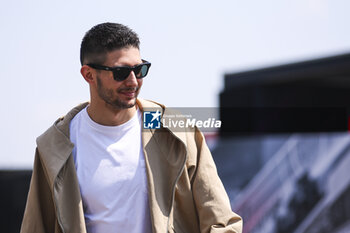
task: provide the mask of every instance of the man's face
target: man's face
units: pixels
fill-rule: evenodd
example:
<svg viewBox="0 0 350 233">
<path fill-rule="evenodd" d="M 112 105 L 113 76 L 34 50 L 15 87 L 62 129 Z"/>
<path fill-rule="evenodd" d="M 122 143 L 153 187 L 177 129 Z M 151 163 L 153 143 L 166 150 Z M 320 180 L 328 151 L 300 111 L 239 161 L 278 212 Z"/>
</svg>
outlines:
<svg viewBox="0 0 350 233">
<path fill-rule="evenodd" d="M 98 98 L 106 104 L 115 109 L 124 109 L 133 107 L 135 105 L 137 96 L 138 96 L 143 80 L 141 79 L 137 79 L 134 72 L 130 72 L 129 76 L 125 80 L 121 81 L 117 81 L 113 79 L 113 73 L 110 71 L 97 71 L 96 83 Z M 126 48 L 120 49 L 107 53 L 106 60 L 102 65 L 111 67 L 120 66 L 134 66 L 142 63 L 139 50 L 134 47 L 130 47 Z"/>
</svg>

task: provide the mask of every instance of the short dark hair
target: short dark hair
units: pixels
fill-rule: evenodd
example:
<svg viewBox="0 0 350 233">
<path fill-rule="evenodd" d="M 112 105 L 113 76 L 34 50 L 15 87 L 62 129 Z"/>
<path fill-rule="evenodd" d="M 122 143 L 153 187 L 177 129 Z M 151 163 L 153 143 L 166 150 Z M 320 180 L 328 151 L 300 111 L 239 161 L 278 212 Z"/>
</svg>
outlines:
<svg viewBox="0 0 350 233">
<path fill-rule="evenodd" d="M 111 52 L 117 49 L 125 48 L 130 46 L 139 49 L 139 45 L 140 43 L 138 35 L 136 33 L 126 26 L 121 24 L 107 22 L 99 24 L 91 28 L 85 35 L 82 41 L 80 51 L 80 61 L 82 65 L 89 63 L 98 63 L 102 64 L 105 60 L 107 52 Z"/>
</svg>

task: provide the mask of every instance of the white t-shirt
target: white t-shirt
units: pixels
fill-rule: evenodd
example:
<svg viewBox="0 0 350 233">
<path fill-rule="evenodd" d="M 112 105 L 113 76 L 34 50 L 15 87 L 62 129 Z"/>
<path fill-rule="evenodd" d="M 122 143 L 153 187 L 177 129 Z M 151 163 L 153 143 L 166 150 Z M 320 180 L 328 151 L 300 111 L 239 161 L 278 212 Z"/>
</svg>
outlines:
<svg viewBox="0 0 350 233">
<path fill-rule="evenodd" d="M 152 232 L 151 227 L 151 221 L 149 211 L 147 187 L 147 177 L 141 139 L 141 113 L 138 109 L 137 112 L 130 120 L 123 124 L 118 126 L 103 126 L 93 121 L 89 116 L 86 107 L 74 117 L 70 125 L 70 139 L 75 145 L 73 153 L 79 184 L 83 202 L 86 225 L 88 233 L 147 233 Z"/>
</svg>

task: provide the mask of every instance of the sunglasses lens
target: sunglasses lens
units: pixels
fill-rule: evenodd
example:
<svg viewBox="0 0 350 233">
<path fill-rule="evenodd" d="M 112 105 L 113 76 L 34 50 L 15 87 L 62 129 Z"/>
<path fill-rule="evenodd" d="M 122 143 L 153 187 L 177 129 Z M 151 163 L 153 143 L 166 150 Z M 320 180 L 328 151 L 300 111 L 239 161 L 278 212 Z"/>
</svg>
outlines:
<svg viewBox="0 0 350 233">
<path fill-rule="evenodd" d="M 146 65 L 142 65 L 141 70 L 141 76 L 144 77 L 147 75 L 148 71 L 148 66 Z"/>
<path fill-rule="evenodd" d="M 117 81 L 122 81 L 126 79 L 129 75 L 131 71 L 129 68 L 119 68 L 118 70 L 114 70 L 113 73 L 114 79 Z"/>
<path fill-rule="evenodd" d="M 141 64 L 133 68 L 124 67 L 120 67 L 114 70 L 113 71 L 113 76 L 116 81 L 123 81 L 128 78 L 129 75 L 132 70 L 135 74 L 136 78 L 141 79 L 139 78 L 144 78 L 147 74 L 149 69 L 149 65 L 145 64 Z"/>
<path fill-rule="evenodd" d="M 143 78 L 147 75 L 148 71 L 148 69 L 147 65 L 143 64 L 141 65 L 140 65 L 134 68 L 134 71 L 137 78 Z"/>
</svg>

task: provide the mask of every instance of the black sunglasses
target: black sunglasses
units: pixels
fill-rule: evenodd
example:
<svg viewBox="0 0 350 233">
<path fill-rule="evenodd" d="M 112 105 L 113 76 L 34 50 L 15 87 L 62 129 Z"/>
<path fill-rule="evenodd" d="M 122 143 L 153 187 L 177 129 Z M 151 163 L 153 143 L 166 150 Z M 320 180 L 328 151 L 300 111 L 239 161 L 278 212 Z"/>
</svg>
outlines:
<svg viewBox="0 0 350 233">
<path fill-rule="evenodd" d="M 142 60 L 143 63 L 137 65 L 132 67 L 128 66 L 121 66 L 111 67 L 95 64 L 86 64 L 89 66 L 95 69 L 100 70 L 112 71 L 114 80 L 119 81 L 124 81 L 129 75 L 131 71 L 133 71 L 137 79 L 139 79 L 144 78 L 147 74 L 151 65 L 151 63 L 144 60 Z"/>
</svg>

